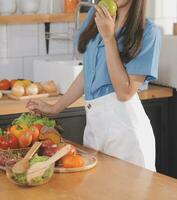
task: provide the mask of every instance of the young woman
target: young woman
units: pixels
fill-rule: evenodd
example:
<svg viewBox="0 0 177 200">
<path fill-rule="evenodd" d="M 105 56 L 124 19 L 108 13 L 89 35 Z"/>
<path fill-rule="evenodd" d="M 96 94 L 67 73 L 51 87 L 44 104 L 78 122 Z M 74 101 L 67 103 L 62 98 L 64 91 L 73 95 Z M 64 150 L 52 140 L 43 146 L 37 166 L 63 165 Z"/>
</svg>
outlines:
<svg viewBox="0 0 177 200">
<path fill-rule="evenodd" d="M 91 9 L 88 14 L 82 26 L 78 42 L 78 49 L 83 55 L 84 68 L 67 92 L 55 105 L 50 105 L 44 102 L 38 101 L 32 101 L 28 102 L 27 107 L 33 112 L 40 114 L 54 114 L 60 112 L 84 94 L 85 96 L 85 103 L 87 122 L 84 134 L 84 145 L 118 158 L 155 171 L 155 144 L 153 132 L 150 122 L 144 110 L 140 100 L 137 94 L 138 89 L 144 84 L 157 78 L 160 43 L 160 30 L 149 20 L 145 19 L 145 14 L 146 0 L 116 0 L 118 7 L 117 16 L 112 18 L 106 8 L 97 6 L 96 9 Z"/>
</svg>

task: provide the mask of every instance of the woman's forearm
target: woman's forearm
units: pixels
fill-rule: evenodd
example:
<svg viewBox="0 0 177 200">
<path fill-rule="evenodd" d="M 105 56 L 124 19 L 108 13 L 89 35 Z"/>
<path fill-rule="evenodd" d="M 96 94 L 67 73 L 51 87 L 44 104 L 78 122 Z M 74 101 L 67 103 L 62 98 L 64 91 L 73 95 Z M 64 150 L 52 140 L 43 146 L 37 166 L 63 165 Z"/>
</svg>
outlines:
<svg viewBox="0 0 177 200">
<path fill-rule="evenodd" d="M 76 79 L 72 84 L 64 96 L 61 97 L 58 101 L 53 107 L 53 111 L 54 113 L 58 113 L 62 111 L 74 102 L 83 95 L 84 91 L 83 76 L 83 71 L 81 71 L 81 72 Z"/>
<path fill-rule="evenodd" d="M 124 95 L 125 96 L 130 93 L 131 87 L 130 80 L 128 75 L 124 67 L 120 58 L 119 52 L 115 38 L 114 37 L 106 41 L 104 41 L 105 45 L 106 60 L 107 62 L 108 69 L 109 75 L 113 85 L 115 91 L 117 95 L 120 99 L 124 99 Z"/>
</svg>

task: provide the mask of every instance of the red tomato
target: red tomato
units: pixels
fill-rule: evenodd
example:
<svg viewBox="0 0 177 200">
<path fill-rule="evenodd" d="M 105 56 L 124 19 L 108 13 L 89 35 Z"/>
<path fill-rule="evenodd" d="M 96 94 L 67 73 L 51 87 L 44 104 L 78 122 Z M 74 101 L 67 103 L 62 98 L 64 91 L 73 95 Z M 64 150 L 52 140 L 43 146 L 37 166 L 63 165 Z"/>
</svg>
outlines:
<svg viewBox="0 0 177 200">
<path fill-rule="evenodd" d="M 3 136 L 0 137 L 0 148 L 3 149 L 7 149 L 11 148 L 9 149 L 14 149 L 18 148 L 18 141 L 17 137 L 12 134 L 11 134 L 8 132 L 4 132 Z"/>
<path fill-rule="evenodd" d="M 40 131 L 43 126 L 44 125 L 38 124 L 33 125 L 38 128 L 39 132 L 40 132 Z"/>
<path fill-rule="evenodd" d="M 0 81 L 0 90 L 8 90 L 10 87 L 10 81 L 6 79 L 4 79 Z"/>
<path fill-rule="evenodd" d="M 38 128 L 35 126 L 33 126 L 29 128 L 29 132 L 31 133 L 32 137 L 32 142 L 34 142 L 38 140 L 39 134 L 40 133 Z"/>
<path fill-rule="evenodd" d="M 31 144 L 32 140 L 32 135 L 30 131 L 26 131 L 22 133 L 21 134 L 19 138 L 18 137 L 20 147 L 23 148 L 27 147 Z"/>
</svg>

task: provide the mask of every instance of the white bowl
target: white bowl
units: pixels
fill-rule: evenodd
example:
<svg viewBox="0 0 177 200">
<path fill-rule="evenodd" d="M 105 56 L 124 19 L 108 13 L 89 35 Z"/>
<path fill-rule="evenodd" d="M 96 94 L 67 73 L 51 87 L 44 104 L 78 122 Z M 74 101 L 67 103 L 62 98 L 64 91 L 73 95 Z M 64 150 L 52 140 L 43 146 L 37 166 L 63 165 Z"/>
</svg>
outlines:
<svg viewBox="0 0 177 200">
<path fill-rule="evenodd" d="M 16 0 L 0 0 L 0 14 L 3 15 L 10 15 L 15 13 L 17 9 L 17 4 Z"/>
<path fill-rule="evenodd" d="M 20 9 L 22 13 L 27 14 L 33 14 L 37 13 L 40 7 L 40 0 L 20 0 Z"/>
</svg>

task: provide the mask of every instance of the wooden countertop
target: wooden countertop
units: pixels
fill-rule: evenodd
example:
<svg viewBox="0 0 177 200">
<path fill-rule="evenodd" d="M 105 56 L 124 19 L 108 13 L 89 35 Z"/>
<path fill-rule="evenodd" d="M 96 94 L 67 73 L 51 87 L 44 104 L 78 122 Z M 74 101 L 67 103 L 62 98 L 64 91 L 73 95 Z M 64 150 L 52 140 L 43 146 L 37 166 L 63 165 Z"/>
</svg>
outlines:
<svg viewBox="0 0 177 200">
<path fill-rule="evenodd" d="M 98 159 L 98 164 L 94 169 L 84 172 L 73 173 L 63 174 L 54 174 L 50 182 L 42 186 L 27 188 L 23 188 L 15 185 L 8 180 L 4 172 L 0 172 L 0 199 L 5 200 L 29 200 L 33 199 L 38 200 L 98 200 L 106 200 L 173 200 L 177 200 L 177 180 L 157 173 L 154 173 L 148 170 L 141 168 L 120 160 L 104 155 L 100 153 L 91 152 L 96 155 Z"/>
<path fill-rule="evenodd" d="M 164 98 L 171 97 L 173 96 L 173 92 L 172 88 L 165 87 L 159 86 L 150 85 L 148 90 L 145 90 L 141 92 L 139 92 L 140 99 L 143 100 L 147 100 L 159 98 Z M 27 101 L 25 100 L 21 101 L 6 99 L 1 99 L 0 102 L 0 115 L 14 114 L 17 113 L 28 112 L 28 111 L 25 107 Z M 84 106 L 84 102 L 83 98 L 81 98 L 78 100 L 69 107 L 80 107 Z M 49 103 L 53 104 L 61 97 L 59 96 L 57 97 L 52 97 L 44 98 L 43 100 L 48 102 Z"/>
</svg>

